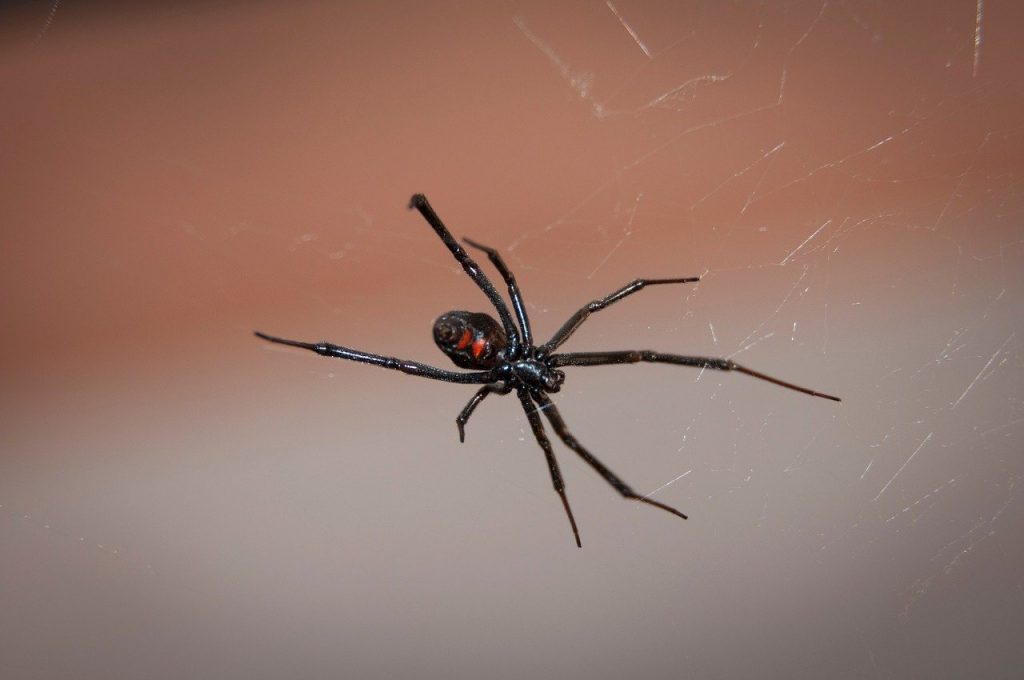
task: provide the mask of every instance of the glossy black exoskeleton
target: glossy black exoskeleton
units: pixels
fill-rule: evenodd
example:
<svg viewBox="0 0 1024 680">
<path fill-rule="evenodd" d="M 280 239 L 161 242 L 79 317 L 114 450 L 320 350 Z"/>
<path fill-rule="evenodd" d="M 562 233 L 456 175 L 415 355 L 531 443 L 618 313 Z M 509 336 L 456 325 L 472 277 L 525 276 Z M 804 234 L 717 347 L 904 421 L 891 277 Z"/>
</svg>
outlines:
<svg viewBox="0 0 1024 680">
<path fill-rule="evenodd" d="M 548 394 L 558 392 L 566 376 L 560 367 L 654 362 L 708 369 L 739 372 L 809 395 L 839 401 L 837 397 L 795 385 L 742 366 L 728 359 L 669 354 L 645 350 L 556 353 L 591 314 L 600 311 L 649 285 L 692 283 L 700 278 L 637 279 L 605 297 L 584 305 L 561 326 L 548 342 L 538 346 L 533 343 L 531 327 L 516 280 L 497 251 L 466 238 L 465 243 L 485 253 L 504 280 L 517 321 L 487 276 L 453 237 L 422 194 L 412 196 L 410 207 L 419 211 L 465 271 L 489 299 L 498 314 L 498 321 L 483 312 L 451 311 L 436 319 L 433 329 L 434 342 L 456 365 L 474 372 L 449 371 L 417 362 L 360 351 L 326 342 L 312 343 L 285 339 L 257 332 L 256 336 L 272 342 L 307 349 L 326 356 L 356 361 L 450 383 L 482 385 L 456 418 L 460 441 L 464 441 L 464 426 L 479 403 L 491 393 L 506 394 L 515 391 L 537 441 L 544 451 L 553 483 L 569 519 L 577 546 L 581 546 L 578 529 L 568 501 L 559 467 L 541 420 L 542 412 L 560 439 L 626 498 L 657 507 L 686 520 L 686 515 L 669 506 L 637 493 L 581 445 L 571 433 Z"/>
</svg>

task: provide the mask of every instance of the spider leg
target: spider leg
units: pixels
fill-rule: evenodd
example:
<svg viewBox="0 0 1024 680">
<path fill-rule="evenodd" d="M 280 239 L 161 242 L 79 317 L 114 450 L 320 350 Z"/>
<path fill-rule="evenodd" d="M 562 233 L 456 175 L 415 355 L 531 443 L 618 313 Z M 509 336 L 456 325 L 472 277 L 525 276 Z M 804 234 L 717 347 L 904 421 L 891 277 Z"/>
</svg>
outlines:
<svg viewBox="0 0 1024 680">
<path fill-rule="evenodd" d="M 531 329 L 520 291 L 513 274 L 507 266 L 499 252 L 494 249 L 476 242 L 463 236 L 464 242 L 473 247 L 486 253 L 494 266 L 499 272 L 507 285 L 510 298 L 521 328 L 522 336 L 522 345 L 529 348 L 532 344 Z"/>
<path fill-rule="evenodd" d="M 464 443 L 465 439 L 464 427 L 467 422 L 479 403 L 491 393 L 496 392 L 502 394 L 508 394 L 511 390 L 511 388 L 500 382 L 486 384 L 479 389 L 465 406 L 457 417 L 456 422 L 459 433 L 460 443 Z"/>
<path fill-rule="evenodd" d="M 271 342 L 310 350 L 324 356 L 351 360 L 400 371 L 407 374 L 453 383 L 470 384 L 486 383 L 491 381 L 491 372 L 460 372 L 445 370 L 417 362 L 368 353 L 324 342 L 318 343 L 311 343 L 285 339 L 258 332 L 253 333 L 258 337 Z"/>
<path fill-rule="evenodd" d="M 550 442 L 546 434 L 541 420 L 527 390 L 519 389 L 517 393 L 537 441 L 544 451 L 555 490 L 559 495 L 571 525 L 577 546 L 581 548 L 582 546 L 577 526 L 565 492 L 564 483 L 557 460 Z"/>
<path fill-rule="evenodd" d="M 513 357 L 518 356 L 520 341 L 518 332 L 506 304 L 481 268 L 457 242 L 433 209 L 424 194 L 414 194 L 411 199 L 409 207 L 418 210 L 434 230 L 468 275 L 487 296 L 498 313 L 508 341 L 508 356 Z"/>
<path fill-rule="evenodd" d="M 601 299 L 592 301 L 573 314 L 554 335 L 550 340 L 539 348 L 540 353 L 549 353 L 564 343 L 582 324 L 592 313 L 602 310 L 649 285 L 654 285 L 697 282 L 700 277 L 687 277 L 683 278 L 661 279 L 636 279 L 618 290 Z"/>
<path fill-rule="evenodd" d="M 684 519 L 689 519 L 686 515 L 668 505 L 656 501 L 648 497 L 638 494 L 580 444 L 571 433 L 551 399 L 545 394 L 538 391 L 531 394 L 550 422 L 556 433 L 566 445 L 597 471 L 608 483 L 627 499 L 634 500 L 659 508 Z"/>
<path fill-rule="evenodd" d="M 661 353 L 648 350 L 629 350 L 625 351 L 564 353 L 550 356 L 551 365 L 555 367 L 562 366 L 590 366 L 644 362 L 663 363 L 726 371 L 736 371 L 798 392 L 839 402 L 841 398 L 797 385 L 753 370 L 727 359 L 720 358 L 698 357 Z"/>
</svg>

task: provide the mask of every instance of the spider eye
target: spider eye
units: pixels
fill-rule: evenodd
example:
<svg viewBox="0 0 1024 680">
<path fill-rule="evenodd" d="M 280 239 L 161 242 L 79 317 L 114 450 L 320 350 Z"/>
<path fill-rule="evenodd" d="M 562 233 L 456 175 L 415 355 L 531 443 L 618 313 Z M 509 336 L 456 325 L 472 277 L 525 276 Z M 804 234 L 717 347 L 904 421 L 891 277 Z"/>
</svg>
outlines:
<svg viewBox="0 0 1024 680">
<path fill-rule="evenodd" d="M 552 392 L 558 392 L 565 379 L 565 372 L 556 369 L 551 371 L 548 377 L 545 381 L 545 388 Z"/>
</svg>

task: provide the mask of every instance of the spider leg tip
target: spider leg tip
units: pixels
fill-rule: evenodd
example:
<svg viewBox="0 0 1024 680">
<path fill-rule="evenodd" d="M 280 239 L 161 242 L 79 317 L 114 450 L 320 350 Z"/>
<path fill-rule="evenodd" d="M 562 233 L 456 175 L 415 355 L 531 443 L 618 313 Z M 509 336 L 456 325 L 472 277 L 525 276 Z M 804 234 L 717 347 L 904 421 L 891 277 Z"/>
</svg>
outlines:
<svg viewBox="0 0 1024 680">
<path fill-rule="evenodd" d="M 285 344 L 289 344 L 281 338 L 258 331 L 253 331 L 254 336 L 261 339 L 272 343 Z"/>
<path fill-rule="evenodd" d="M 666 506 L 666 509 L 669 509 L 670 512 L 676 516 L 681 518 L 685 520 L 689 520 L 689 516 L 673 508 Z"/>
</svg>

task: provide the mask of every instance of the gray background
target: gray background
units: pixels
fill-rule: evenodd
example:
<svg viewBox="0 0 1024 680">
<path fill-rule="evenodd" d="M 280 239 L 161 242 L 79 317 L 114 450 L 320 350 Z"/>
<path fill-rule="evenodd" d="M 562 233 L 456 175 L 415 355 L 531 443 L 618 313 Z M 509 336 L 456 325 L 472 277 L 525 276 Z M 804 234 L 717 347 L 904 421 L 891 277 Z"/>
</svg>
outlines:
<svg viewBox="0 0 1024 680">
<path fill-rule="evenodd" d="M 576 3 L 66 3 L 28 2 L 3 10 L 0 298 L 3 307 L 0 487 L 0 676 L 7 678 L 678 678 L 797 677 L 866 678 L 1015 677 L 1021 666 L 1022 594 L 1022 165 L 1021 9 L 1013 2 L 641 3 Z M 623 500 L 565 448 L 557 446 L 585 547 L 576 549 L 540 452 L 513 397 L 484 402 L 459 446 L 453 419 L 473 391 L 267 345 L 251 337 L 253 329 L 444 364 L 429 338 L 432 319 L 445 309 L 484 309 L 487 304 L 406 201 L 422 190 L 454 230 L 502 249 L 519 277 L 538 336 L 547 336 L 580 305 L 637 277 L 703 275 L 699 285 L 648 290 L 590 320 L 566 349 L 648 348 L 733 357 L 753 368 L 844 397 L 837 405 L 739 376 L 648 366 L 572 370 L 557 403 L 581 440 L 637 489 L 690 514 L 689 522 Z"/>
</svg>

